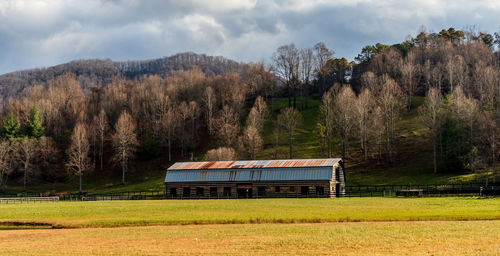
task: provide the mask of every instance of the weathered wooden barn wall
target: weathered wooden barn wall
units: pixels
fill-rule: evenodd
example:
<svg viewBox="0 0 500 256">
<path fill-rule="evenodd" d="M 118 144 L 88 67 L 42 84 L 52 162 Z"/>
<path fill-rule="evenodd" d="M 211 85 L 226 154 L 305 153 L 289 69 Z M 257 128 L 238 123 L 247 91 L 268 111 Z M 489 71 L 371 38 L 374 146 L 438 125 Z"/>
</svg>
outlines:
<svg viewBox="0 0 500 256">
<path fill-rule="evenodd" d="M 294 182 L 281 181 L 277 182 L 263 182 L 247 183 L 225 182 L 208 182 L 179 183 L 167 184 L 166 191 L 168 197 L 191 197 L 195 198 L 202 197 L 214 198 L 235 197 L 246 198 L 269 197 L 335 197 L 335 186 L 333 182 L 325 181 L 310 181 Z M 184 194 L 183 188 L 190 188 L 188 195 Z M 243 189 L 248 190 L 248 192 L 238 193 L 238 189 Z M 230 188 L 230 194 L 226 194 L 224 190 L 226 188 Z M 307 187 L 307 192 L 304 192 L 304 187 Z M 173 193 L 172 188 L 176 191 Z"/>
</svg>

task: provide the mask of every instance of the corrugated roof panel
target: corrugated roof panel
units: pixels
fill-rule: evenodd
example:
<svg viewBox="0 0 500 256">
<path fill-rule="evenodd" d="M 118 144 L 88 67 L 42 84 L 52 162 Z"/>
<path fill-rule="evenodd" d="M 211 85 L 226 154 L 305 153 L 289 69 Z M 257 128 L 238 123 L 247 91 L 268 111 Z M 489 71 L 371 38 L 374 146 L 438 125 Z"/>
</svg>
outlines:
<svg viewBox="0 0 500 256">
<path fill-rule="evenodd" d="M 264 166 L 267 168 L 280 167 L 283 161 L 281 160 L 270 160 L 269 163 L 268 163 Z"/>
<path fill-rule="evenodd" d="M 302 167 L 307 166 L 306 164 L 307 160 L 297 160 L 299 161 L 294 161 L 293 166 L 296 167 Z"/>
<path fill-rule="evenodd" d="M 207 169 L 214 165 L 216 163 L 214 162 L 206 162 L 200 165 L 193 165 L 193 167 L 196 166 L 198 167 L 196 169 Z M 187 167 L 185 167 L 185 169 L 190 169 Z M 192 168 L 194 169 L 196 168 Z"/>
<path fill-rule="evenodd" d="M 252 168 L 255 162 L 256 161 L 247 161 L 247 163 L 240 168 Z"/>
<path fill-rule="evenodd" d="M 169 168 L 169 170 L 183 170 L 190 169 L 194 170 L 199 169 L 227 169 L 236 168 L 240 169 L 257 168 L 272 168 L 295 167 L 314 167 L 329 166 L 333 166 L 342 159 L 336 158 L 330 158 L 328 159 L 304 159 L 282 160 L 267 160 L 245 161 L 223 161 L 201 162 L 184 162 L 176 163 Z"/>
<path fill-rule="evenodd" d="M 206 162 L 187 162 L 183 164 L 185 165 L 181 165 L 179 169 L 200 169 L 205 165 L 210 163 Z"/>
<path fill-rule="evenodd" d="M 210 163 L 214 163 L 206 167 L 201 169 L 214 169 L 229 168 L 233 165 L 234 161 L 215 161 Z"/>
<path fill-rule="evenodd" d="M 264 166 L 270 162 L 270 160 L 257 160 L 256 162 L 255 160 L 252 166 L 254 167 L 258 166 L 260 167 Z"/>
<path fill-rule="evenodd" d="M 311 166 L 320 165 L 323 163 L 323 160 L 319 160 L 313 159 L 314 160 L 310 160 L 307 162 L 307 166 Z"/>
<path fill-rule="evenodd" d="M 331 180 L 333 173 L 332 169 L 328 167 L 320 167 L 308 168 L 301 167 L 297 168 L 279 168 L 257 169 L 235 169 L 231 170 L 225 169 L 197 170 L 183 170 L 167 171 L 165 182 L 205 182 L 254 181 L 285 181 L 308 180 Z"/>
</svg>

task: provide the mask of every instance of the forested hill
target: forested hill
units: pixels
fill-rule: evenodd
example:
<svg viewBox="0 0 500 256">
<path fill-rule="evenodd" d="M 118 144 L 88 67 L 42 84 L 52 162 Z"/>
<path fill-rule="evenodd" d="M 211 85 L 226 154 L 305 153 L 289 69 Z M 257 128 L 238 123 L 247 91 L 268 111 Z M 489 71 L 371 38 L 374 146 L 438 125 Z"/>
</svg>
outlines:
<svg viewBox="0 0 500 256">
<path fill-rule="evenodd" d="M 346 163 L 348 182 L 360 184 L 446 182 L 466 181 L 485 182 L 500 180 L 497 170 L 500 160 L 500 34 L 493 35 L 450 29 L 435 33 L 423 32 L 396 45 L 375 44 L 364 47 L 354 62 L 332 56 L 334 52 L 321 42 L 307 48 L 298 48 L 293 44 L 279 46 L 270 59 L 271 67 L 258 63 L 241 64 L 222 58 L 191 54 L 181 54 L 163 59 L 139 62 L 78 61 L 42 70 L 26 71 L 4 75 L 2 80 L 12 82 L 1 87 L 14 95 L 0 106 L 0 190 L 14 188 L 31 189 L 36 186 L 45 191 L 53 182 L 94 182 L 103 187 L 102 177 L 108 177 L 111 184 L 127 184 L 129 175 L 137 174 L 136 184 L 147 184 L 146 180 L 162 185 L 165 168 L 174 161 L 342 157 Z M 9 97 L 9 93 L 2 92 L 2 97 Z"/>
<path fill-rule="evenodd" d="M 71 62 L 50 67 L 11 72 L 0 76 L 0 102 L 24 90 L 26 87 L 38 84 L 43 84 L 58 77 L 66 72 L 69 72 L 74 74 L 84 90 L 97 86 L 102 86 L 110 83 L 112 78 L 117 76 L 121 76 L 128 79 L 134 79 L 144 75 L 159 75 L 163 77 L 173 71 L 182 70 L 189 70 L 196 66 L 206 75 L 222 75 L 231 72 L 241 73 L 242 69 L 242 65 L 235 61 L 219 56 L 208 56 L 204 54 L 198 54 L 187 52 L 177 54 L 167 57 L 155 59 L 139 61 L 130 61 L 118 62 L 107 59 L 106 60 L 98 59 L 76 60 Z"/>
</svg>

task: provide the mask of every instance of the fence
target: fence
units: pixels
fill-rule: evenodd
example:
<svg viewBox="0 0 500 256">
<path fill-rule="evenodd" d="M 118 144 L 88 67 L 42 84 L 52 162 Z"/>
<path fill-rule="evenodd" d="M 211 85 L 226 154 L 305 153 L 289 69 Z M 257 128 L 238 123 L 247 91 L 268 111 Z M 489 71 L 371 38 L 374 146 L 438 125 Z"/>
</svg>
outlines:
<svg viewBox="0 0 500 256">
<path fill-rule="evenodd" d="M 345 197 L 372 197 L 395 196 L 413 195 L 422 196 L 468 196 L 491 195 L 498 195 L 500 191 L 500 184 L 491 184 L 486 188 L 483 183 L 464 183 L 462 184 L 437 184 L 415 185 L 369 185 L 347 186 L 346 187 Z"/>
<path fill-rule="evenodd" d="M 59 197 L 57 196 L 53 196 L 51 197 L 10 197 L 0 198 L 0 203 L 7 203 L 5 204 L 14 203 L 26 203 L 45 202 L 55 202 L 59 201 Z"/>
<path fill-rule="evenodd" d="M 492 184 L 485 188 L 483 183 L 466 183 L 462 184 L 437 184 L 415 185 L 367 185 L 345 186 L 345 197 L 383 197 L 406 196 L 425 196 L 429 197 L 436 196 L 465 196 L 500 195 L 500 183 Z M 206 199 L 207 197 L 190 196 L 186 197 L 180 195 L 176 197 L 167 196 L 164 191 L 138 191 L 136 192 L 121 192 L 98 194 L 82 193 L 84 194 L 74 193 L 56 193 L 55 196 L 62 201 L 103 201 L 126 200 L 151 200 L 174 199 Z M 55 198 L 53 197 L 44 197 L 42 193 L 28 192 L 16 194 L 0 194 L 0 198 L 5 200 L 0 202 L 43 202 L 42 198 Z M 281 198 L 311 198 L 324 197 L 324 195 L 314 194 L 310 194 L 304 195 L 299 192 L 297 193 L 291 193 L 275 196 Z M 234 194 L 229 196 L 221 195 L 215 195 L 207 198 L 212 199 L 223 199 L 250 198 L 246 196 L 240 196 Z M 253 195 L 252 198 L 261 198 L 261 196 Z M 38 201 L 33 198 L 41 199 Z M 269 195 L 263 197 L 269 198 Z M 23 201 L 19 198 L 26 199 Z"/>
</svg>

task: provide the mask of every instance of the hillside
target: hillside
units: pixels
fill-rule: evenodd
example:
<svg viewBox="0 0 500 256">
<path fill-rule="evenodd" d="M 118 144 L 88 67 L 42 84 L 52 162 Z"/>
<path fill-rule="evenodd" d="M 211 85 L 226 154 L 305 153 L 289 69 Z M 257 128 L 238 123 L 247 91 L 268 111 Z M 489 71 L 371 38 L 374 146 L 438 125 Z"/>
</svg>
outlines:
<svg viewBox="0 0 500 256">
<path fill-rule="evenodd" d="M 243 69 L 241 64 L 235 61 L 219 56 L 208 56 L 203 54 L 187 53 L 180 53 L 170 56 L 156 59 L 137 61 L 133 60 L 120 62 L 107 59 L 105 60 L 97 59 L 77 60 L 55 66 L 18 71 L 0 75 L 0 106 L 2 101 L 23 91 L 24 89 L 34 85 L 43 84 L 62 75 L 66 72 L 73 73 L 76 77 L 84 91 L 89 91 L 92 87 L 97 86 L 101 87 L 111 82 L 112 78 L 117 76 L 124 77 L 128 79 L 135 79 L 145 75 L 159 75 L 164 77 L 174 71 L 183 70 L 188 70 L 198 66 L 206 75 L 219 75 L 231 72 L 236 72 L 240 73 Z"/>
<path fill-rule="evenodd" d="M 412 111 L 405 113 L 399 121 L 400 125 L 399 135 L 396 142 L 396 164 L 390 166 L 373 160 L 367 163 L 363 161 L 362 154 L 357 147 L 349 148 L 349 158 L 345 159 L 347 182 L 347 186 L 366 185 L 388 185 L 468 183 L 484 183 L 484 173 L 460 173 L 434 174 L 432 170 L 432 149 L 429 139 L 428 129 L 419 123 L 417 107 L 423 103 L 424 97 L 417 97 L 414 101 L 414 107 Z M 135 191 L 160 191 L 164 189 L 163 183 L 165 171 L 173 162 L 169 162 L 165 155 L 157 159 L 136 162 L 132 171 L 128 176 L 126 185 L 120 185 L 120 178 L 117 173 L 109 172 L 104 173 L 94 172 L 84 178 L 84 190 L 88 192 L 105 193 Z M 304 120 L 298 131 L 294 147 L 294 158 L 319 158 L 326 157 L 320 151 L 319 143 L 313 134 L 319 113 L 320 99 L 310 99 L 309 107 L 301 111 Z M 272 131 L 276 124 L 276 117 L 280 110 L 287 107 L 287 98 L 279 98 L 274 101 L 275 105 L 272 112 L 272 118 L 266 121 L 264 135 L 264 150 L 257 155 L 257 159 L 266 159 L 273 158 L 284 159 L 288 158 L 288 148 L 285 144 L 278 147 L 273 146 Z M 76 192 L 78 187 L 78 180 L 75 178 L 66 182 L 44 183 L 31 186 L 30 191 L 37 191 L 41 192 L 50 191 L 71 191 Z M 11 184 L 8 191 L 22 191 L 22 186 Z M 198 161 L 203 160 L 204 152 L 194 156 L 194 160 Z M 335 156 L 341 156 L 341 147 L 336 146 Z"/>
</svg>

